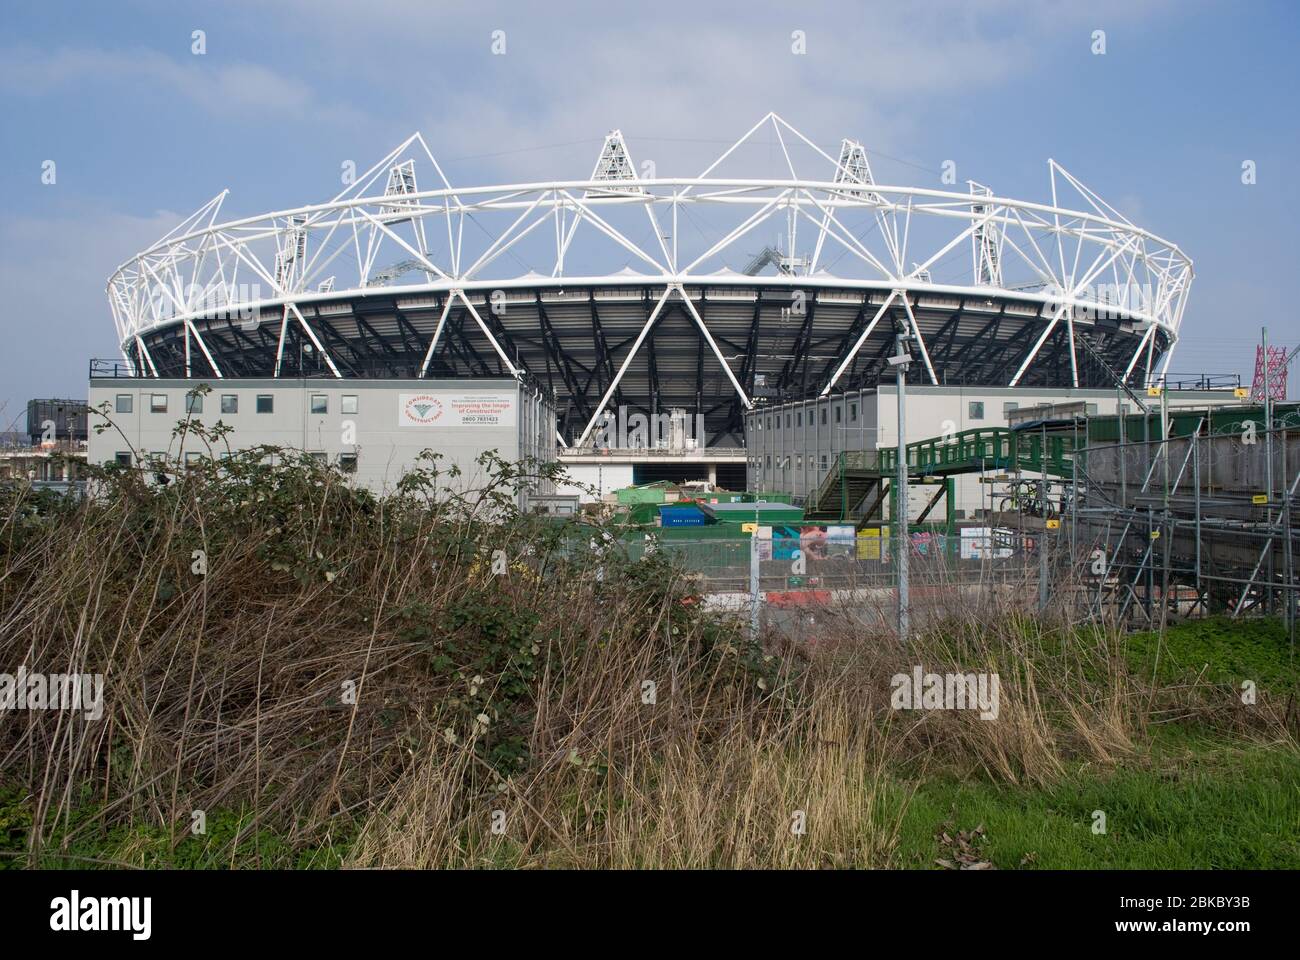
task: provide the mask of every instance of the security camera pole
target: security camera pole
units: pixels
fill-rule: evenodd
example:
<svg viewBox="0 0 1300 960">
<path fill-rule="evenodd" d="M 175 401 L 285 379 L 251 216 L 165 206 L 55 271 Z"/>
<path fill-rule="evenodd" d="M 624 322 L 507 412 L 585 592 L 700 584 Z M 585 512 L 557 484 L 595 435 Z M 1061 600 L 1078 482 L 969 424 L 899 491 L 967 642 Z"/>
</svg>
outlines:
<svg viewBox="0 0 1300 960">
<path fill-rule="evenodd" d="M 908 472 L 905 417 L 906 395 L 905 377 L 911 360 L 906 343 L 908 337 L 906 333 L 900 332 L 897 337 L 897 354 L 888 359 L 888 363 L 894 367 L 896 378 L 898 433 L 895 503 L 897 508 L 894 523 L 898 531 L 897 564 L 898 588 L 898 634 L 901 642 L 906 642 L 909 634 L 908 555 L 910 543 L 908 528 Z"/>
</svg>

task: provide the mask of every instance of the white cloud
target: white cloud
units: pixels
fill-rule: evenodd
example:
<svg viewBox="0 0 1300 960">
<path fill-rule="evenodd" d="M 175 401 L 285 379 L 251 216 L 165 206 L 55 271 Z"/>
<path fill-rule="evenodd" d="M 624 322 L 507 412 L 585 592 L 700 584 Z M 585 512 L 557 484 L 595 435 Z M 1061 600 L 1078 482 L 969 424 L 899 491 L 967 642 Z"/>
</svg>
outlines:
<svg viewBox="0 0 1300 960">
<path fill-rule="evenodd" d="M 617 126 L 628 136 L 637 160 L 657 158 L 660 175 L 695 174 L 755 121 L 772 109 L 825 147 L 851 135 L 882 154 L 906 154 L 918 131 L 972 96 L 984 96 L 991 120 L 1001 117 L 1013 85 L 1048 64 L 1052 46 L 1073 37 L 1085 49 L 1098 23 L 1121 35 L 1126 24 L 1149 17 L 1169 4 L 1103 0 L 1088 5 L 991 0 L 976 7 L 954 0 L 908 5 L 881 2 L 802 6 L 771 0 L 724 5 L 671 2 L 626 5 L 613 12 L 607 3 L 568 4 L 559 17 L 552 7 L 490 1 L 430 4 L 409 0 L 372 0 L 361 17 L 353 0 L 288 0 L 277 7 L 256 9 L 268 20 L 280 19 L 311 36 L 315 45 L 348 58 L 350 75 L 361 85 L 394 92 L 384 108 L 416 110 L 402 128 L 421 126 L 437 155 L 490 155 L 482 165 L 506 178 L 586 175 L 602 134 Z M 595 143 L 548 155 L 519 148 L 577 141 Z M 506 32 L 507 55 L 491 56 L 489 50 L 493 30 Z M 806 34 L 807 55 L 791 53 L 794 30 Z M 355 56 L 356 49 L 385 49 L 384 57 Z"/>
<path fill-rule="evenodd" d="M 0 91 L 21 95 L 46 95 L 91 84 L 120 83 L 141 83 L 155 86 L 161 94 L 179 94 L 214 112 L 234 113 L 252 110 L 272 112 L 301 111 L 313 103 L 311 91 L 303 82 L 254 63 L 217 63 L 196 55 L 191 62 L 181 62 L 151 50 L 107 50 L 84 48 L 65 48 L 50 52 L 7 50 L 0 58 Z"/>
</svg>

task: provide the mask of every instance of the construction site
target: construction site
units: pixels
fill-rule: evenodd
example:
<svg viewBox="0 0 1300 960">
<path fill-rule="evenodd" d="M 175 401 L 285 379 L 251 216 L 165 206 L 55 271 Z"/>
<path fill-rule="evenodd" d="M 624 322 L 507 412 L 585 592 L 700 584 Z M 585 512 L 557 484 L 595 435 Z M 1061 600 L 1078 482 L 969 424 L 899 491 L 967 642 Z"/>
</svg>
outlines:
<svg viewBox="0 0 1300 960">
<path fill-rule="evenodd" d="M 1217 403 L 1171 405 L 1172 389 L 1120 390 L 1131 413 L 1094 414 L 1085 401 L 1035 405 L 1009 411 L 1009 426 L 968 429 L 906 442 L 901 462 L 898 446 L 839 450 L 805 497 L 777 490 L 731 494 L 706 484 L 666 489 L 662 483 L 618 492 L 632 541 L 644 549 L 670 549 L 695 575 L 716 604 L 751 607 L 751 614 L 793 607 L 806 611 L 865 602 L 893 615 L 907 602 L 954 590 L 1002 589 L 1041 609 L 1054 604 L 1078 620 L 1097 619 L 1157 628 L 1172 619 L 1216 614 L 1281 616 L 1294 639 L 1297 604 L 1296 560 L 1300 539 L 1295 510 L 1300 474 L 1300 404 L 1285 401 L 1285 368 L 1295 354 L 1276 351 L 1251 390 L 1230 388 Z M 816 413 L 798 404 L 765 408 L 753 420 L 778 424 L 795 407 L 813 424 Z M 751 476 L 762 469 L 751 455 Z"/>
</svg>

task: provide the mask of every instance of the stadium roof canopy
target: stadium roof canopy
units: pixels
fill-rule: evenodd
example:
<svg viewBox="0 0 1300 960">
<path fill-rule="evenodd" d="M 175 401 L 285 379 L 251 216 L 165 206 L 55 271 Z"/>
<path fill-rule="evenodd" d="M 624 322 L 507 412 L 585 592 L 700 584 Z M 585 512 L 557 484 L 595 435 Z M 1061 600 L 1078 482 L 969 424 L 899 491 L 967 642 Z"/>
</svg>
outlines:
<svg viewBox="0 0 1300 960">
<path fill-rule="evenodd" d="M 650 163 L 638 168 L 620 131 L 607 135 L 590 175 L 583 179 L 453 187 L 420 134 L 411 136 L 327 202 L 222 221 L 226 190 L 112 274 L 107 289 L 122 352 L 138 376 L 531 377 L 556 393 L 565 441 L 580 443 L 609 406 L 621 405 L 650 414 L 678 407 L 704 414 L 712 437 L 735 435 L 745 410 L 768 400 L 820 395 L 876 382 L 901 333 L 918 361 L 908 375 L 921 383 L 1111 387 L 1149 379 L 1167 370 L 1193 278 L 1192 263 L 1177 246 L 1131 223 L 1052 159 L 1048 161 L 1050 202 L 1011 200 L 944 170 L 936 188 L 877 184 L 864 146 L 849 138 L 829 152 L 769 113 L 695 177 L 659 177 Z M 746 166 L 759 133 L 772 136 L 781 170 L 774 175 L 754 175 Z"/>
</svg>

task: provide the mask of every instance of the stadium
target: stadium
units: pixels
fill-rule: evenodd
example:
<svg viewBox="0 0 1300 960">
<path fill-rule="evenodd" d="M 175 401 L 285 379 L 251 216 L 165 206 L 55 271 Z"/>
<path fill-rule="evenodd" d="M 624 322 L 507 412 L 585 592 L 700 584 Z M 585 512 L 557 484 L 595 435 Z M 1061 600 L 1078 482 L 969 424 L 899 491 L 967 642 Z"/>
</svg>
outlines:
<svg viewBox="0 0 1300 960">
<path fill-rule="evenodd" d="M 620 408 L 653 417 L 674 409 L 703 420 L 707 446 L 742 447 L 745 415 L 757 407 L 872 388 L 882 377 L 900 332 L 911 337 L 910 385 L 1115 391 L 1119 382 L 1138 387 L 1167 371 L 1193 277 L 1192 263 L 1176 245 L 1130 222 L 1056 162 L 1048 159 L 1044 200 L 1012 200 L 945 167 L 932 187 L 877 184 L 864 146 L 854 139 L 825 150 L 774 114 L 766 115 L 695 177 L 656 177 L 655 163 L 638 166 L 621 132 L 610 132 L 585 178 L 485 185 L 451 185 L 423 136 L 415 134 L 322 203 L 237 219 L 222 219 L 225 191 L 112 274 L 107 290 L 123 358 L 117 376 L 215 382 L 229 377 L 381 381 L 509 379 L 532 384 L 553 402 L 559 446 L 582 449 L 605 418 Z"/>
</svg>

